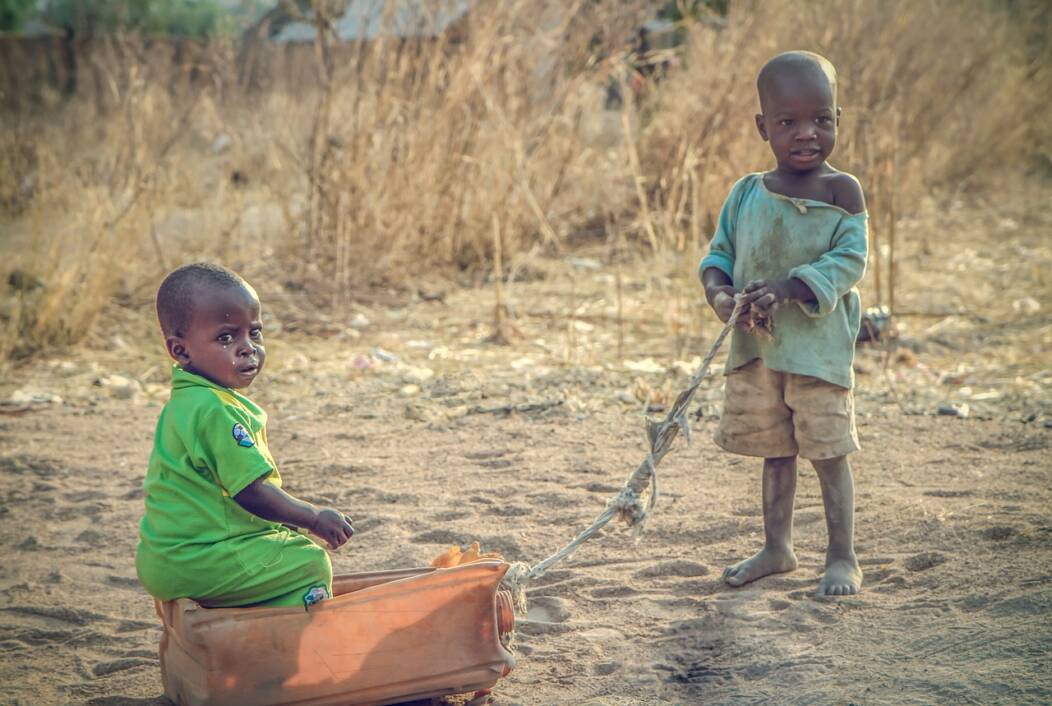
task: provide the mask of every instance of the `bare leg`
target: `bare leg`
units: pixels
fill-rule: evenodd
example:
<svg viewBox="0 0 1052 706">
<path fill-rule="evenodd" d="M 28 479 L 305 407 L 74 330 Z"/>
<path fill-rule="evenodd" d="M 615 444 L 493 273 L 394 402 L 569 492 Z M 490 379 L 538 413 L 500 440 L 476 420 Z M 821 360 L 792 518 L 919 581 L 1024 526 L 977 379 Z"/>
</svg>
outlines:
<svg viewBox="0 0 1052 706">
<path fill-rule="evenodd" d="M 863 578 L 853 547 L 853 521 L 854 507 L 852 474 L 846 456 L 831 459 L 811 461 L 820 479 L 829 540 L 827 551 L 825 573 L 821 579 L 817 594 L 827 596 L 854 595 L 860 590 Z"/>
<path fill-rule="evenodd" d="M 763 473 L 763 502 L 765 545 L 761 551 L 749 558 L 725 569 L 722 579 L 728 584 L 736 587 L 770 574 L 791 571 L 797 568 L 797 560 L 792 548 L 792 519 L 797 473 L 795 456 L 765 459 Z"/>
</svg>

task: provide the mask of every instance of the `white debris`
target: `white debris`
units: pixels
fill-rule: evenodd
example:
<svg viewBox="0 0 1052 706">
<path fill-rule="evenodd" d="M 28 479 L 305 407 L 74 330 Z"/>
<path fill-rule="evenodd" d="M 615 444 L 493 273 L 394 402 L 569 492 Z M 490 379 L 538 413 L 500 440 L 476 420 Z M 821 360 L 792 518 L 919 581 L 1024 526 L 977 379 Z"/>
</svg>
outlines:
<svg viewBox="0 0 1052 706">
<path fill-rule="evenodd" d="M 61 404 L 63 401 L 61 397 L 55 394 L 47 392 L 35 390 L 28 388 L 23 388 L 13 392 L 9 399 L 10 404 L 15 405 L 38 405 Z"/>
<path fill-rule="evenodd" d="M 216 136 L 212 144 L 211 149 L 214 154 L 220 154 L 226 151 L 232 146 L 233 142 L 232 138 L 227 133 L 221 133 Z"/>
<path fill-rule="evenodd" d="M 349 324 L 351 328 L 359 330 L 366 328 L 371 324 L 370 319 L 363 314 L 359 312 L 352 317 Z"/>
<path fill-rule="evenodd" d="M 383 362 L 396 362 L 399 360 L 399 356 L 378 346 L 372 349 L 371 354 L 373 358 Z"/>
<path fill-rule="evenodd" d="M 662 365 L 653 360 L 654 359 L 649 357 L 644 359 L 636 361 L 625 361 L 624 366 L 628 369 L 635 372 L 652 373 L 664 373 L 667 369 Z"/>
<path fill-rule="evenodd" d="M 1012 307 L 1014 311 L 1024 314 L 1034 314 L 1041 310 L 1041 304 L 1035 299 L 1031 297 L 1026 297 L 1013 301 Z"/>
<path fill-rule="evenodd" d="M 107 390 L 113 398 L 122 399 L 130 399 L 141 394 L 142 390 L 141 384 L 137 380 L 114 374 L 112 374 L 96 379 L 95 384 Z"/>
<path fill-rule="evenodd" d="M 578 257 L 570 257 L 565 261 L 572 266 L 577 269 L 597 271 L 603 268 L 599 261 L 592 258 Z"/>
<path fill-rule="evenodd" d="M 407 365 L 402 368 L 402 377 L 405 382 L 410 383 L 422 383 L 434 377 L 434 371 L 430 368 Z"/>
</svg>

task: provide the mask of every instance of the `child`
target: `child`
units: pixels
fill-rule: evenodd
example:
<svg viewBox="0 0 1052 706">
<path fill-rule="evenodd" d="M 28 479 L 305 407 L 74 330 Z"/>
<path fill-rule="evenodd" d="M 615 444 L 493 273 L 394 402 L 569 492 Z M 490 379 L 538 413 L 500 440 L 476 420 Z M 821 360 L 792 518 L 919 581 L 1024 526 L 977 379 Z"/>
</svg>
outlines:
<svg viewBox="0 0 1052 706">
<path fill-rule="evenodd" d="M 174 360 L 172 393 L 159 418 L 145 482 L 145 507 L 136 559 L 138 577 L 149 593 L 161 600 L 189 597 L 210 608 L 253 605 L 306 607 L 332 595 L 332 568 L 325 550 L 311 539 L 283 525 L 309 530 L 335 549 L 345 543 L 354 532 L 348 518 L 334 509 L 317 507 L 287 494 L 267 445 L 266 412 L 236 390 L 247 388 L 263 368 L 265 360 L 259 300 L 254 289 L 234 272 L 211 264 L 192 264 L 168 274 L 157 294 L 156 308 L 169 355 Z"/>
<path fill-rule="evenodd" d="M 811 461 L 820 479 L 829 539 L 824 573 L 817 591 L 819 595 L 849 595 L 859 592 L 863 578 L 853 548 L 853 481 L 846 455 L 858 449 L 852 399 L 854 342 L 860 325 L 860 300 L 855 286 L 863 276 L 867 255 L 867 218 L 861 186 L 853 176 L 836 170 L 826 162 L 835 145 L 840 110 L 836 102 L 836 72 L 828 60 L 813 53 L 797 51 L 776 55 L 762 69 L 757 80 L 761 112 L 754 117 L 761 138 L 769 143 L 777 164 L 771 171 L 746 175 L 734 185 L 721 211 L 716 233 L 699 269 L 708 302 L 723 322 L 729 319 L 739 295 L 749 314 L 742 317 L 744 325 L 734 332 L 726 369 L 725 408 L 714 440 L 728 452 L 764 457 L 763 498 L 765 545 L 759 553 L 724 570 L 724 582 L 736 587 L 767 575 L 794 570 L 798 563 L 792 547 L 792 517 L 798 454 Z M 758 316 L 773 319 L 773 336 L 747 332 Z"/>
</svg>

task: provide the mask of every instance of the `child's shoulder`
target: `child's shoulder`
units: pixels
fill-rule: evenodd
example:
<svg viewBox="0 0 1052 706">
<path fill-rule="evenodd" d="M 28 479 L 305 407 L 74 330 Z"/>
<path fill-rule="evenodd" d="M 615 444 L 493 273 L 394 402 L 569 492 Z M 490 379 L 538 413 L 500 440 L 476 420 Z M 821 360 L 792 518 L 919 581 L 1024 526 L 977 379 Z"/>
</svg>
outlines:
<svg viewBox="0 0 1052 706">
<path fill-rule="evenodd" d="M 858 179 L 853 175 L 849 173 L 830 168 L 830 172 L 823 177 L 828 185 L 832 200 L 832 204 L 854 215 L 863 213 L 866 209 L 863 189 Z"/>
<path fill-rule="evenodd" d="M 197 423 L 216 413 L 224 413 L 229 416 L 232 412 L 244 414 L 246 406 L 232 393 L 218 388 L 203 386 L 194 386 L 175 390 L 165 406 L 176 416 L 187 422 Z"/>
</svg>

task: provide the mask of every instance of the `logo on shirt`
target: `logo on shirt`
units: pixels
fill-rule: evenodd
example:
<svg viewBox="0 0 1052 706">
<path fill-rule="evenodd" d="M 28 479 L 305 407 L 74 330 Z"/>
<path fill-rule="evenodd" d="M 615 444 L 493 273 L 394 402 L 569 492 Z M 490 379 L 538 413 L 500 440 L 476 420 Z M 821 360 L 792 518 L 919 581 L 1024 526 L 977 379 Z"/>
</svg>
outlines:
<svg viewBox="0 0 1052 706">
<path fill-rule="evenodd" d="M 303 597 L 303 601 L 306 609 L 313 605 L 330 597 L 327 588 L 324 586 L 319 585 L 309 589 Z"/>
<path fill-rule="evenodd" d="M 254 446 L 254 442 L 245 428 L 240 423 L 236 423 L 233 425 L 232 432 L 233 438 L 237 441 L 238 445 L 246 448 Z"/>
</svg>

